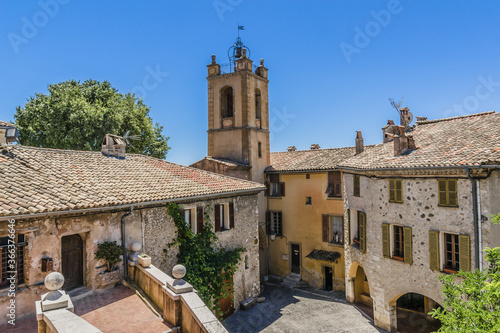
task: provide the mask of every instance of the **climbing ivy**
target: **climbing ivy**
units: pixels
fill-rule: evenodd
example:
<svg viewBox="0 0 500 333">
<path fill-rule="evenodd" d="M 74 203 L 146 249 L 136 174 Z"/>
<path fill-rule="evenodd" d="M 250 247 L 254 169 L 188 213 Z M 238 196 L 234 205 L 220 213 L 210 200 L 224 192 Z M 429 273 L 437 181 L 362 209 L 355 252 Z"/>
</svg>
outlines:
<svg viewBox="0 0 500 333">
<path fill-rule="evenodd" d="M 222 312 L 219 304 L 220 300 L 229 296 L 233 284 L 226 280 L 226 277 L 231 277 L 237 269 L 237 265 L 241 260 L 241 254 L 245 252 L 246 248 L 226 249 L 221 247 L 210 220 L 210 207 L 207 202 L 204 212 L 204 226 L 202 231 L 196 234 L 192 232 L 190 226 L 185 223 L 184 218 L 180 213 L 180 207 L 175 203 L 169 203 L 166 207 L 169 215 L 172 217 L 177 228 L 175 239 L 163 250 L 166 254 L 171 247 L 178 246 L 179 251 L 177 255 L 178 263 L 184 265 L 187 271 L 185 278 L 198 292 L 198 294 L 208 307 L 213 310 L 221 317 Z"/>
</svg>

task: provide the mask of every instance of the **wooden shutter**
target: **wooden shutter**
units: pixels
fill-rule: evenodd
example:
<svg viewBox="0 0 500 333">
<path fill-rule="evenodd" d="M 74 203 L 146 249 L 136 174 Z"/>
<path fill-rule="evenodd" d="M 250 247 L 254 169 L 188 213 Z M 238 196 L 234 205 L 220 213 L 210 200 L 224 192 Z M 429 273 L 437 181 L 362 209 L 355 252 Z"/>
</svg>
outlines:
<svg viewBox="0 0 500 333">
<path fill-rule="evenodd" d="M 359 221 L 359 230 L 360 244 L 360 248 L 361 252 L 365 253 L 366 251 L 366 214 L 363 212 L 359 212 L 359 217 L 358 215 Z"/>
<path fill-rule="evenodd" d="M 342 195 L 341 177 L 341 173 L 340 171 L 336 171 L 335 173 L 334 171 L 334 196 L 339 197 L 343 196 Z"/>
<path fill-rule="evenodd" d="M 329 228 L 329 216 L 324 214 L 322 216 L 322 241 L 324 242 L 328 242 Z"/>
<path fill-rule="evenodd" d="M 232 202 L 230 202 L 229 205 L 230 228 L 233 229 L 234 227 L 234 203 Z"/>
<path fill-rule="evenodd" d="M 280 196 L 283 196 L 281 197 L 285 196 L 285 184 L 286 183 L 282 182 L 278 184 L 280 184 Z"/>
<path fill-rule="evenodd" d="M 383 251 L 383 257 L 388 258 L 390 258 L 390 226 L 391 225 L 383 223 L 385 224 L 382 224 L 382 233 Z"/>
<path fill-rule="evenodd" d="M 466 235 L 459 235 L 459 261 L 460 269 L 464 271 L 470 271 L 471 269 L 470 256 L 470 237 Z"/>
<path fill-rule="evenodd" d="M 404 262 L 410 264 L 412 264 L 412 228 L 410 227 L 404 227 L 403 230 L 404 253 Z"/>
<path fill-rule="evenodd" d="M 433 270 L 438 271 L 440 270 L 440 266 L 439 237 L 439 232 L 437 231 L 431 231 L 433 230 L 429 231 L 429 247 L 430 269 Z"/>
<path fill-rule="evenodd" d="M 402 180 L 395 180 L 395 201 L 398 202 L 403 202 L 402 193 Z"/>
<path fill-rule="evenodd" d="M 278 183 L 279 181 L 279 174 L 271 174 L 270 177 L 270 182 L 273 183 Z"/>
<path fill-rule="evenodd" d="M 457 206 L 458 202 L 457 201 L 457 181 L 455 180 L 448 180 L 448 205 L 453 206 Z"/>
<path fill-rule="evenodd" d="M 346 230 L 347 236 L 347 243 L 348 245 L 351 244 L 350 233 L 350 226 L 351 222 L 349 221 L 351 221 L 350 216 L 350 209 L 347 209 L 347 232 Z"/>
<path fill-rule="evenodd" d="M 394 179 L 390 179 L 389 182 L 389 201 L 394 201 L 396 200 L 395 189 L 395 181 Z"/>
<path fill-rule="evenodd" d="M 220 220 L 221 218 L 220 213 L 220 209 L 221 205 L 220 204 L 216 204 L 215 207 L 215 231 L 221 231 L 221 225 Z"/>
<path fill-rule="evenodd" d="M 271 233 L 271 222 L 272 224 L 271 217 L 271 213 L 272 212 L 268 211 L 266 213 L 266 231 L 269 236 Z"/>
<path fill-rule="evenodd" d="M 182 221 L 186 222 L 185 221 L 185 209 L 179 209 L 179 213 L 181 217 Z"/>
<path fill-rule="evenodd" d="M 280 212 L 275 213 L 278 214 L 278 220 L 277 235 L 282 236 L 283 234 L 283 218 L 281 210 Z"/>
<path fill-rule="evenodd" d="M 438 189 L 439 205 L 447 205 L 447 193 L 446 188 L 447 188 L 446 184 L 446 180 L 440 179 L 442 180 L 438 180 Z"/>
<path fill-rule="evenodd" d="M 203 230 L 204 220 L 203 207 L 197 207 L 197 233 L 201 233 Z"/>
<path fill-rule="evenodd" d="M 269 196 L 270 190 L 270 183 L 266 181 L 264 185 L 265 185 L 266 189 L 265 188 L 264 194 L 265 196 Z"/>
</svg>

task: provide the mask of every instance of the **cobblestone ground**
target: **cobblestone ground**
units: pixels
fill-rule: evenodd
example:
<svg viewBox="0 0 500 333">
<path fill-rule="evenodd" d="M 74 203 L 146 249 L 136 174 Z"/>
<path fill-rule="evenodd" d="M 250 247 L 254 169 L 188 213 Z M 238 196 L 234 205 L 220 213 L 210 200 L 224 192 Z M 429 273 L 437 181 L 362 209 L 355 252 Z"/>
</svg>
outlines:
<svg viewBox="0 0 500 333">
<path fill-rule="evenodd" d="M 298 332 L 326 332 L 331 333 L 354 332 L 358 333 L 385 332 L 373 326 L 372 322 L 364 316 L 354 307 L 346 302 L 341 293 L 318 291 L 311 288 L 303 291 L 298 289 L 291 290 L 280 286 L 267 285 L 263 294 L 266 298 L 266 302 L 258 304 L 253 308 L 247 311 L 239 311 L 227 319 L 223 323 L 230 333 L 275 332 L 293 333 Z"/>
</svg>

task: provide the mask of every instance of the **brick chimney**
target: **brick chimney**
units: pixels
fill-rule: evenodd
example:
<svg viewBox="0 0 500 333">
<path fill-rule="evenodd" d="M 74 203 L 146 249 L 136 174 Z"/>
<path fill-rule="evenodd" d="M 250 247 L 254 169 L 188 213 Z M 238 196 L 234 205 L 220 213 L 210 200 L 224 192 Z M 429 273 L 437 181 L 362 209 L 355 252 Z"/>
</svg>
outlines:
<svg viewBox="0 0 500 333">
<path fill-rule="evenodd" d="M 310 147 L 311 150 L 316 150 L 320 149 L 320 148 L 319 144 L 312 144 Z"/>
<path fill-rule="evenodd" d="M 102 144 L 102 149 L 101 151 L 103 155 L 113 157 L 121 158 L 125 158 L 126 147 L 126 143 L 123 137 L 118 136 L 111 134 L 105 134 Z"/>
<path fill-rule="evenodd" d="M 387 124 L 382 128 L 383 134 L 383 141 L 384 143 L 393 141 L 392 140 L 396 130 L 395 129 L 396 125 L 395 125 L 393 120 L 388 120 Z"/>
<path fill-rule="evenodd" d="M 294 146 L 289 146 L 287 149 L 288 152 L 291 152 L 296 151 L 296 147 Z"/>
<path fill-rule="evenodd" d="M 355 142 L 356 150 L 356 156 L 364 151 L 364 141 L 362 135 L 362 131 L 357 131 Z"/>
</svg>

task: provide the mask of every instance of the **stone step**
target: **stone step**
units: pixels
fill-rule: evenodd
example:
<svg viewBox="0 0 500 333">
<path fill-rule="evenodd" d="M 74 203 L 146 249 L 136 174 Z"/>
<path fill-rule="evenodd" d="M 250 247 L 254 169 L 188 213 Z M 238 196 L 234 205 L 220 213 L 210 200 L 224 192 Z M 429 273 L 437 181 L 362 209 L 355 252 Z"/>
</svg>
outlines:
<svg viewBox="0 0 500 333">
<path fill-rule="evenodd" d="M 81 286 L 81 287 L 76 288 L 67 292 L 73 302 L 80 299 L 84 298 L 92 294 L 93 292 L 93 290 L 85 286 Z"/>
<path fill-rule="evenodd" d="M 286 281 L 287 279 L 293 281 L 300 281 L 301 279 L 300 275 L 293 275 L 289 274 L 291 275 L 287 275 L 285 278 Z"/>
</svg>

